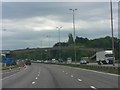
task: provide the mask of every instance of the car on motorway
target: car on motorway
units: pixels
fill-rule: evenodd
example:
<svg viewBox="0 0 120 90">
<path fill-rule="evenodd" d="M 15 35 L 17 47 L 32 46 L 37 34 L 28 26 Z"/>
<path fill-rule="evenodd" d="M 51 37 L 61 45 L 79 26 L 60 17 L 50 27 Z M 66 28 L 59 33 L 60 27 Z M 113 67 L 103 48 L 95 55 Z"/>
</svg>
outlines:
<svg viewBox="0 0 120 90">
<path fill-rule="evenodd" d="M 51 63 L 54 64 L 55 64 L 56 59 L 52 59 Z"/>
<path fill-rule="evenodd" d="M 72 58 L 67 58 L 67 64 L 71 64 L 72 62 Z"/>
<path fill-rule="evenodd" d="M 48 60 L 45 60 L 44 63 L 48 63 Z"/>
<path fill-rule="evenodd" d="M 35 62 L 40 63 L 41 63 L 41 60 L 38 60 Z"/>
<path fill-rule="evenodd" d="M 80 60 L 80 64 L 87 64 L 87 61 L 85 60 Z"/>
<path fill-rule="evenodd" d="M 58 59 L 59 64 L 62 64 L 63 63 L 63 59 L 59 58 L 61 59 Z"/>
<path fill-rule="evenodd" d="M 45 60 L 44 63 L 46 64 L 50 64 L 52 62 L 49 60 Z"/>
<path fill-rule="evenodd" d="M 57 60 L 55 60 L 55 64 L 59 64 L 59 61 Z"/>
<path fill-rule="evenodd" d="M 26 59 L 25 62 L 26 65 L 31 65 L 31 60 L 30 59 Z"/>
<path fill-rule="evenodd" d="M 44 63 L 44 60 L 41 60 L 41 63 Z"/>
<path fill-rule="evenodd" d="M 60 62 L 58 60 L 54 59 L 52 59 L 51 64 L 58 64 Z"/>
</svg>

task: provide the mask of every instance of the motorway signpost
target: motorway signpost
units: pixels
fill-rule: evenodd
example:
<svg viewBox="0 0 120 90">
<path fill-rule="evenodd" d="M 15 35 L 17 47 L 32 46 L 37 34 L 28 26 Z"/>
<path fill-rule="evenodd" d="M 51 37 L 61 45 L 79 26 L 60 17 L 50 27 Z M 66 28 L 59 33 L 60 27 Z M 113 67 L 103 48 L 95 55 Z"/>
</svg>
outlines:
<svg viewBox="0 0 120 90">
<path fill-rule="evenodd" d="M 10 64 L 11 65 L 15 60 L 12 58 L 4 58 L 2 61 L 2 63 L 4 63 L 6 67 L 6 64 Z"/>
</svg>

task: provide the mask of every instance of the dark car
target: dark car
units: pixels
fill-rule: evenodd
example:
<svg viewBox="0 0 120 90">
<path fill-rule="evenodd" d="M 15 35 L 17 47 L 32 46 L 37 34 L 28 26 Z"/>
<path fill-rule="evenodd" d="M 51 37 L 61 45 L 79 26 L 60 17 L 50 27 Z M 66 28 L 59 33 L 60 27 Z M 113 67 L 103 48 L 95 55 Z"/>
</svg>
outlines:
<svg viewBox="0 0 120 90">
<path fill-rule="evenodd" d="M 26 60 L 25 63 L 27 65 L 31 65 L 31 61 L 30 60 Z"/>
</svg>

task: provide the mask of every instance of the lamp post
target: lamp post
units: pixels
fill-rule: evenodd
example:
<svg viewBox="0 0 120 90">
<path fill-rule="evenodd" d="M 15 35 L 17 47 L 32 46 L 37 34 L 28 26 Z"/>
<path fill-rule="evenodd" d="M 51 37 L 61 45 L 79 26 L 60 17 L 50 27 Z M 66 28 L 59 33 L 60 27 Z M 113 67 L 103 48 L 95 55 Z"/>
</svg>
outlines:
<svg viewBox="0 0 120 90">
<path fill-rule="evenodd" d="M 75 62 L 76 65 L 76 48 L 75 35 L 75 17 L 74 12 L 78 9 L 68 9 L 71 10 L 73 13 L 73 27 L 74 39 L 74 54 L 75 58 L 74 56 Z"/>
<path fill-rule="evenodd" d="M 112 38 L 112 46 L 113 58 L 113 66 L 115 66 L 115 59 L 114 46 L 114 42 L 113 29 L 113 18 L 112 5 L 112 1 L 110 0 L 110 4 L 111 16 L 111 26 Z"/>
<path fill-rule="evenodd" d="M 61 59 L 61 53 L 60 42 L 60 29 L 63 27 L 55 27 L 58 29 L 58 33 L 59 41 L 59 59 Z"/>
<path fill-rule="evenodd" d="M 47 35 L 49 46 L 49 51 L 48 54 L 49 52 L 48 58 L 50 61 L 50 35 Z"/>
<path fill-rule="evenodd" d="M 42 39 L 41 42 L 41 61 L 43 59 L 42 56 Z"/>
</svg>

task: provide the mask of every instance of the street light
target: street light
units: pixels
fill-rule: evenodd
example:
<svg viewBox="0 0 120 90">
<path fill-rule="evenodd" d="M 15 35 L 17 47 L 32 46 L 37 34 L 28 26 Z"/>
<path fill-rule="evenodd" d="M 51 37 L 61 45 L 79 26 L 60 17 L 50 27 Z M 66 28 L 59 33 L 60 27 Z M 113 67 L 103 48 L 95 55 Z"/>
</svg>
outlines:
<svg viewBox="0 0 120 90">
<path fill-rule="evenodd" d="M 42 59 L 42 39 L 41 41 L 41 61 Z"/>
<path fill-rule="evenodd" d="M 48 57 L 50 61 L 50 35 L 47 35 L 49 46 L 49 56 Z"/>
<path fill-rule="evenodd" d="M 112 1 L 110 0 L 110 4 L 111 16 L 111 26 L 112 38 L 112 46 L 113 58 L 113 66 L 115 66 L 115 59 L 114 46 L 114 42 L 113 29 L 113 18 L 112 5 Z"/>
<path fill-rule="evenodd" d="M 73 13 L 73 27 L 74 33 L 73 31 L 74 35 L 74 51 L 75 59 L 74 57 L 75 61 L 75 65 L 76 63 L 76 48 L 75 35 L 75 17 L 74 12 L 78 9 L 68 9 L 71 10 Z"/>
<path fill-rule="evenodd" d="M 61 53 L 60 42 L 60 29 L 63 27 L 56 27 L 58 30 L 59 42 L 59 59 L 61 59 Z"/>
</svg>

